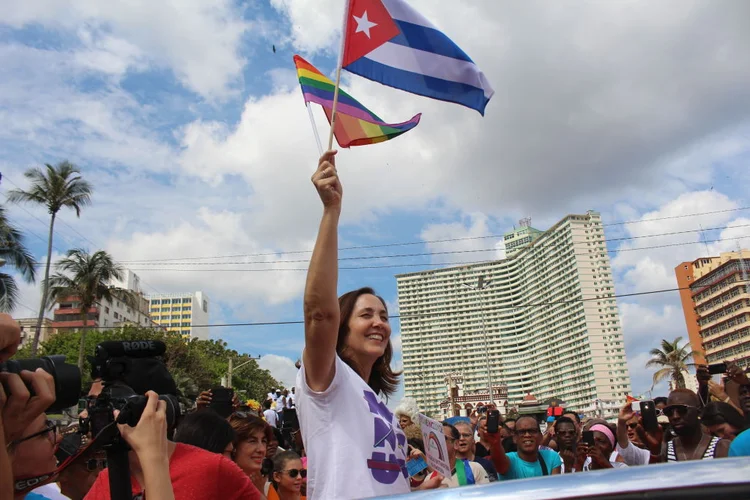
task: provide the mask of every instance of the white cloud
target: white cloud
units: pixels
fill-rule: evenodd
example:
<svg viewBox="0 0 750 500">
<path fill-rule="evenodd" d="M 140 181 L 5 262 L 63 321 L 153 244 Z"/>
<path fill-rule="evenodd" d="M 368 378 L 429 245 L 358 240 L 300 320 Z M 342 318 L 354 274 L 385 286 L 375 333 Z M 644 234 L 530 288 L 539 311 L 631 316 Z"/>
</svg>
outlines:
<svg viewBox="0 0 750 500">
<path fill-rule="evenodd" d="M 258 363 L 261 369 L 269 370 L 272 376 L 287 388 L 294 387 L 298 370 L 295 366 L 295 361 L 294 361 L 287 357 L 269 354 L 262 357 Z"/>
<path fill-rule="evenodd" d="M 499 240 L 488 237 L 492 235 L 488 227 L 488 217 L 481 213 L 470 213 L 461 222 L 428 224 L 422 231 L 419 237 L 425 242 L 428 249 L 432 254 L 432 261 L 436 263 L 447 262 L 455 263 L 474 262 L 499 259 L 505 258 L 504 244 Z"/>
<path fill-rule="evenodd" d="M 143 69 L 140 63 L 146 57 L 153 65 L 169 68 L 187 88 L 209 98 L 225 96 L 239 79 L 246 60 L 240 53 L 242 38 L 252 26 L 242 18 L 243 11 L 230 0 L 217 0 L 209 2 L 198 0 L 182 0 L 178 2 L 154 2 L 146 0 L 117 1 L 104 4 L 96 0 L 81 0 L 74 2 L 62 0 L 46 0 L 42 2 L 5 2 L 2 23 L 18 28 L 37 24 L 53 29 L 62 29 L 80 33 L 84 46 L 90 41 L 88 31 L 78 31 L 82 25 L 107 33 L 105 47 L 89 48 L 77 57 L 91 68 L 107 73 L 122 73 L 123 69 Z"/>
<path fill-rule="evenodd" d="M 484 120 L 471 111 L 409 95 L 408 100 L 425 113 L 418 129 L 431 137 L 429 155 L 420 162 L 425 176 L 429 176 L 448 203 L 470 213 L 477 210 L 492 214 L 515 209 L 538 217 L 557 212 L 580 210 L 581 202 L 601 204 L 618 201 L 624 192 L 644 200 L 653 197 L 655 184 L 674 195 L 685 190 L 685 182 L 710 179 L 710 174 L 695 167 L 701 152 L 733 157 L 748 150 L 747 142 L 735 139 L 732 147 L 715 133 L 742 126 L 750 112 L 750 88 L 740 83 L 750 80 L 750 32 L 741 20 L 750 16 L 750 5 L 742 2 L 712 3 L 696 1 L 632 2 L 626 6 L 609 2 L 584 2 L 551 9 L 547 2 L 460 2 L 441 0 L 419 0 L 410 2 L 451 36 L 482 68 L 497 91 Z M 301 51 L 335 50 L 341 1 L 275 0 L 272 4 L 288 17 L 292 42 Z M 405 99 L 402 93 L 383 87 L 370 91 L 386 104 L 375 109 L 397 109 Z M 352 92 L 369 87 L 355 76 Z M 706 25 L 723 27 L 705 31 Z"/>
</svg>

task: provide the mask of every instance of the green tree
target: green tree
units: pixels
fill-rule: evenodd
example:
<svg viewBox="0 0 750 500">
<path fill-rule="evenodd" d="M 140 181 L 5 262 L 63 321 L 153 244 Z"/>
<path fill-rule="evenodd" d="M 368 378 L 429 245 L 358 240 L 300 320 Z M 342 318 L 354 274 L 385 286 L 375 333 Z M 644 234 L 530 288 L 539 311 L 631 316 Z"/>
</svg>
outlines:
<svg viewBox="0 0 750 500">
<path fill-rule="evenodd" d="M 47 286 L 47 303 L 53 304 L 75 296 L 80 305 L 82 327 L 78 358 L 78 368 L 83 368 L 86 332 L 88 327 L 88 319 L 95 319 L 90 316 L 90 309 L 103 300 L 111 301 L 115 295 L 122 299 L 128 295 L 125 291 L 116 289 L 110 285 L 113 281 L 122 279 L 123 273 L 122 267 L 117 264 L 107 252 L 99 250 L 92 255 L 81 249 L 72 249 L 67 252 L 67 256 L 56 264 L 57 273 L 49 278 Z M 32 346 L 32 356 L 36 352 Z"/>
<path fill-rule="evenodd" d="M 20 272 L 25 281 L 31 283 L 35 282 L 35 259 L 25 246 L 23 234 L 9 221 L 4 207 L 0 207 L 0 260 L 10 264 Z M 18 296 L 18 288 L 14 279 L 10 274 L 0 273 L 0 312 L 11 312 L 17 304 Z"/>
<path fill-rule="evenodd" d="M 645 364 L 646 368 L 660 368 L 653 374 L 653 386 L 667 379 L 671 379 L 675 388 L 686 388 L 683 372 L 689 367 L 695 364 L 688 361 L 696 352 L 691 349 L 688 341 L 681 346 L 682 337 L 678 337 L 670 342 L 663 338 L 661 342 L 661 348 L 655 348 L 650 350 L 651 359 Z"/>
<path fill-rule="evenodd" d="M 49 276 L 53 243 L 54 226 L 57 213 L 64 207 L 73 209 L 79 218 L 82 207 L 89 205 L 91 201 L 92 186 L 81 177 L 79 168 L 67 161 L 63 161 L 55 166 L 45 164 L 46 170 L 39 168 L 33 168 L 26 171 L 24 175 L 32 183 L 28 190 L 17 189 L 11 190 L 8 194 L 8 200 L 15 203 L 32 203 L 45 206 L 50 215 L 47 255 L 40 308 L 31 351 L 35 355 L 38 347 L 42 324 L 48 296 Z"/>
</svg>

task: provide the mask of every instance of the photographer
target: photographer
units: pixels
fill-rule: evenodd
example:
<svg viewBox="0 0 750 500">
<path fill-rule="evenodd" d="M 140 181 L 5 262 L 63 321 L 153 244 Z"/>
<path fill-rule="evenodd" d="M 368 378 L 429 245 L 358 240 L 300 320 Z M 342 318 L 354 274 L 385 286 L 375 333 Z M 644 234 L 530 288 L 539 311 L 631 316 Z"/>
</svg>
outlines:
<svg viewBox="0 0 750 500">
<path fill-rule="evenodd" d="M 169 443 L 166 438 L 167 432 L 166 402 L 158 400 L 158 395 L 150 390 L 146 395 L 149 399 L 136 427 L 131 427 L 125 424 L 118 424 L 118 428 L 122 436 L 131 447 L 136 456 L 139 468 L 136 474 L 136 478 L 152 498 L 171 500 L 175 499 L 170 477 L 170 462 Z M 108 476 L 108 471 L 104 471 L 99 477 L 90 491 L 86 498 L 97 498 L 97 486 L 101 487 L 103 483 L 102 476 Z M 108 481 L 105 486 L 107 495 L 109 495 L 109 486 Z"/>
<path fill-rule="evenodd" d="M 47 429 L 45 411 L 55 400 L 55 388 L 53 376 L 41 369 L 32 372 L 23 370 L 19 374 L 4 372 L 0 374 L 0 499 L 9 500 L 15 497 L 13 476 L 46 474 L 55 469 L 54 448 L 54 434 L 53 442 L 47 445 L 43 441 L 55 428 Z M 20 327 L 8 314 L 0 314 L 0 364 L 8 361 L 15 353 L 20 342 Z M 33 389 L 34 397 L 30 392 L 27 385 Z M 40 471 L 41 467 L 47 470 Z"/>
<path fill-rule="evenodd" d="M 260 494 L 234 462 L 224 456 L 188 445 L 167 440 L 168 426 L 166 414 L 168 403 L 164 400 L 153 403 L 159 398 L 154 391 L 162 390 L 162 394 L 176 394 L 176 387 L 164 364 L 154 357 L 147 357 L 141 354 L 124 363 L 125 369 L 119 371 L 120 377 L 114 381 L 107 373 L 103 373 L 104 387 L 100 396 L 88 407 L 89 418 L 100 409 L 112 392 L 128 390 L 136 394 L 148 394 L 148 402 L 139 422 L 134 428 L 118 424 L 121 435 L 133 450 L 126 453 L 130 472 L 130 484 L 133 498 L 147 491 L 149 498 L 178 498 L 260 499 Z M 108 454 L 109 468 L 100 474 L 86 498 L 91 500 L 111 498 L 110 485 L 110 475 L 114 475 L 113 463 Z M 165 483 L 171 483 L 174 493 L 173 497 L 151 492 L 165 492 Z M 104 366 L 111 366 L 113 361 L 121 362 L 121 358 L 108 360 Z M 144 428 L 139 431 L 142 422 Z M 162 417 L 162 407 L 165 411 Z"/>
</svg>

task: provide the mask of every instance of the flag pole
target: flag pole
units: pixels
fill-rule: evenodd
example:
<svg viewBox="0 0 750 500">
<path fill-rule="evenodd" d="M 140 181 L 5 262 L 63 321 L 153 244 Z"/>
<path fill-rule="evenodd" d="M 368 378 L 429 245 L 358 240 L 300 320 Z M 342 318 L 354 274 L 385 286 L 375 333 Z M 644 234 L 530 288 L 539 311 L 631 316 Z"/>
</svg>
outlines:
<svg viewBox="0 0 750 500">
<path fill-rule="evenodd" d="M 337 116 L 337 107 L 339 95 L 341 73 L 342 69 L 347 32 L 348 14 L 349 12 L 350 0 L 346 0 L 343 19 L 342 36 L 340 50 L 337 67 L 335 84 L 334 97 L 331 115 L 331 120 L 328 143 L 328 150 L 332 150 L 335 125 Z"/>
<path fill-rule="evenodd" d="M 321 141 L 320 137 L 312 111 L 309 102 L 306 102 L 306 105 L 308 113 L 314 134 L 317 145 L 319 151 L 319 155 L 322 156 L 323 154 L 323 150 Z"/>
<path fill-rule="evenodd" d="M 328 150 L 332 150 L 333 142 L 334 132 L 337 115 L 337 108 L 339 93 L 340 84 L 341 68 L 341 64 L 339 64 L 337 70 L 333 104 L 332 111 L 331 124 L 329 133 L 328 146 Z"/>
</svg>

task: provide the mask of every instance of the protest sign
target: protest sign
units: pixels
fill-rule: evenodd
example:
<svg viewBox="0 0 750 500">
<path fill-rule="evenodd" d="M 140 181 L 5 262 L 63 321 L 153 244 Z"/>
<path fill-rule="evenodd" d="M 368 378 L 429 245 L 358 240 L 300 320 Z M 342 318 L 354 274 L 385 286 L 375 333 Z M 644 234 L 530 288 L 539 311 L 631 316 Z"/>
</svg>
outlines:
<svg viewBox="0 0 750 500">
<path fill-rule="evenodd" d="M 449 461 L 446 442 L 442 424 L 435 420 L 420 414 L 418 416 L 425 448 L 427 462 L 431 468 L 445 477 L 451 477 L 452 473 Z"/>
</svg>

